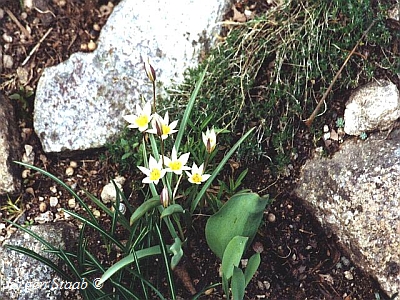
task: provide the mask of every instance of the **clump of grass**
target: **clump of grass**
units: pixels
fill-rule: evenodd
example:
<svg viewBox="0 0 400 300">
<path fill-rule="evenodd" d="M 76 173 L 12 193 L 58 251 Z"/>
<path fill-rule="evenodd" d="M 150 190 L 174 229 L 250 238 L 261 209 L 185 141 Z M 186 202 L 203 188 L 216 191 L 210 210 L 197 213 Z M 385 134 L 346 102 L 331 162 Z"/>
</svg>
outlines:
<svg viewBox="0 0 400 300">
<path fill-rule="evenodd" d="M 231 132 L 245 132 L 251 127 L 257 127 L 253 137 L 242 144 L 237 154 L 238 158 L 247 161 L 257 161 L 264 156 L 270 160 L 270 167 L 276 174 L 284 169 L 296 151 L 296 134 L 303 125 L 303 121 L 309 116 L 326 90 L 342 64 L 367 27 L 375 20 L 375 24 L 359 48 L 349 61 L 335 85 L 333 91 L 327 99 L 325 107 L 311 131 L 318 130 L 324 119 L 324 112 L 329 111 L 329 106 L 335 93 L 357 87 L 384 72 L 396 72 L 396 57 L 391 48 L 392 43 L 399 38 L 399 33 L 391 33 L 385 22 L 385 12 L 388 7 L 380 6 L 372 6 L 372 0 L 351 0 L 315 1 L 286 1 L 283 5 L 273 8 L 264 16 L 248 22 L 234 25 L 224 42 L 214 49 L 206 60 L 196 69 L 188 70 L 185 83 L 172 91 L 172 101 L 183 106 L 187 100 L 188 90 L 194 83 L 196 76 L 209 64 L 208 73 L 199 93 L 197 108 L 192 119 L 194 123 L 204 120 L 219 128 L 225 128 Z M 238 137 L 227 134 L 222 137 L 220 143 L 228 146 Z"/>
</svg>

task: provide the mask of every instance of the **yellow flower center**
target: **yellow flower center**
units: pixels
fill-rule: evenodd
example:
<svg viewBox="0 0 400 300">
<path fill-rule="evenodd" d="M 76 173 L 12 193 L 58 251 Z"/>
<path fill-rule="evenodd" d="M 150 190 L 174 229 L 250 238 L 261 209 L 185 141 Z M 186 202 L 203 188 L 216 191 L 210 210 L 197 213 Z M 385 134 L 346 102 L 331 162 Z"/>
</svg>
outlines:
<svg viewBox="0 0 400 300">
<path fill-rule="evenodd" d="M 192 175 L 192 181 L 195 183 L 200 183 L 202 182 L 202 178 L 201 174 L 196 173 Z"/>
<path fill-rule="evenodd" d="M 148 124 L 149 123 L 149 119 L 147 115 L 142 115 L 138 116 L 136 120 L 136 124 L 140 127 L 142 127 Z"/>
<path fill-rule="evenodd" d="M 176 171 L 180 170 L 182 167 L 182 163 L 179 161 L 173 161 L 171 162 L 170 162 L 169 166 L 171 170 Z"/>
<path fill-rule="evenodd" d="M 151 181 L 159 180 L 161 175 L 161 171 L 158 169 L 152 169 L 150 173 L 149 177 Z"/>
<path fill-rule="evenodd" d="M 162 124 L 162 134 L 164 135 L 168 135 L 170 133 L 171 129 L 168 125 Z"/>
</svg>

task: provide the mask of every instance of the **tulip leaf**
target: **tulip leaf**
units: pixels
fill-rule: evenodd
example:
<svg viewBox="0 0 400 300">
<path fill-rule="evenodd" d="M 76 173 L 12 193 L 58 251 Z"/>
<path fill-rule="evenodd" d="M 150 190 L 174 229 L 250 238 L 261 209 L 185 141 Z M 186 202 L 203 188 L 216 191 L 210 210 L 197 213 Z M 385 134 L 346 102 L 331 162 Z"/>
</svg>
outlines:
<svg viewBox="0 0 400 300">
<path fill-rule="evenodd" d="M 173 204 L 165 208 L 161 214 L 161 218 L 163 218 L 167 216 L 169 216 L 176 213 L 183 213 L 184 211 L 184 210 L 181 205 L 177 204 Z"/>
<path fill-rule="evenodd" d="M 245 277 L 241 269 L 237 267 L 234 267 L 231 285 L 232 296 L 233 300 L 240 300 L 244 299 L 246 285 L 245 284 Z"/>
<path fill-rule="evenodd" d="M 233 196 L 223 205 L 219 211 L 208 219 L 205 230 L 206 238 L 208 244 L 211 250 L 221 259 L 228 244 L 235 236 L 241 236 L 249 238 L 247 242 L 246 247 L 251 243 L 255 235 L 262 220 L 264 209 L 270 202 L 268 195 L 261 197 L 255 193 L 240 193 Z"/>
<path fill-rule="evenodd" d="M 244 275 L 245 277 L 245 285 L 246 287 L 256 272 L 260 264 L 261 260 L 260 253 L 254 253 L 256 254 L 252 255 L 248 261 L 245 271 Z"/>
<path fill-rule="evenodd" d="M 228 244 L 223 255 L 222 262 L 221 271 L 224 277 L 229 280 L 233 274 L 234 267 L 238 267 L 243 254 L 245 250 L 246 243 L 248 239 L 248 237 L 239 236 L 235 236 Z"/>
<path fill-rule="evenodd" d="M 130 221 L 130 225 L 132 225 L 138 220 L 147 212 L 152 209 L 160 205 L 161 205 L 160 202 L 159 197 L 154 197 L 152 198 L 147 200 L 138 207 L 131 216 Z"/>
</svg>

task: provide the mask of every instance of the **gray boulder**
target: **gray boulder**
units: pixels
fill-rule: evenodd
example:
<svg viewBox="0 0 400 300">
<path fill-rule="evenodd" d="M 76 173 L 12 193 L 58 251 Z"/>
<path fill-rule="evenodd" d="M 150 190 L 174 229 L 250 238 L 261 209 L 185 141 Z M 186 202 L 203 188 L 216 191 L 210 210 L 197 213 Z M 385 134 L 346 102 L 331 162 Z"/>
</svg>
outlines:
<svg viewBox="0 0 400 300">
<path fill-rule="evenodd" d="M 0 93 L 0 118 L 1 122 L 0 131 L 0 195 L 9 194 L 14 194 L 20 192 L 21 184 L 19 179 L 18 168 L 12 161 L 21 159 L 21 146 L 20 137 L 13 107 L 9 99 Z"/>
<path fill-rule="evenodd" d="M 61 299 L 61 282 L 61 278 L 51 269 L 37 260 L 31 258 L 0 246 L 0 299 L 17 300 L 26 300 Z M 76 232 L 73 226 L 66 223 L 59 222 L 57 223 L 31 226 L 30 229 L 56 248 L 66 249 L 67 244 L 73 245 L 76 238 Z M 49 259 L 57 265 L 58 262 L 54 254 L 43 251 L 43 245 L 38 241 L 22 231 L 17 231 L 10 239 L 3 242 L 6 244 L 20 246 L 27 248 Z"/>
<path fill-rule="evenodd" d="M 298 197 L 302 198 L 320 222 L 337 236 L 352 260 L 368 273 L 377 279 L 383 289 L 390 295 L 400 292 L 400 160 L 400 130 L 395 130 L 390 134 L 389 139 L 385 139 L 387 133 L 372 134 L 367 140 L 351 140 L 343 143 L 340 150 L 331 158 L 316 157 L 306 163 L 304 167 L 295 192 Z"/>
<path fill-rule="evenodd" d="M 396 85 L 389 81 L 383 80 L 379 80 L 370 83 L 357 89 L 350 97 L 346 105 L 344 116 L 345 125 L 344 128 L 345 133 L 349 135 L 359 135 L 364 132 L 368 132 L 376 130 L 384 130 L 389 129 L 393 122 L 400 117 L 400 95 Z"/>
<path fill-rule="evenodd" d="M 37 85 L 34 116 L 34 128 L 40 139 L 45 152 L 60 152 L 66 150 L 81 150 L 100 147 L 117 134 L 125 123 L 122 116 L 133 113 L 142 93 L 149 101 L 151 98 L 151 85 L 143 69 L 143 59 L 148 56 L 156 71 L 159 91 L 173 82 L 182 82 L 184 69 L 198 65 L 199 57 L 214 43 L 214 36 L 220 31 L 216 23 L 221 20 L 230 0 L 211 0 L 169 1 L 163 0 L 137 1 L 123 0 L 115 8 L 101 32 L 97 49 L 91 53 L 76 53 L 66 61 L 56 66 L 45 69 Z"/>
</svg>

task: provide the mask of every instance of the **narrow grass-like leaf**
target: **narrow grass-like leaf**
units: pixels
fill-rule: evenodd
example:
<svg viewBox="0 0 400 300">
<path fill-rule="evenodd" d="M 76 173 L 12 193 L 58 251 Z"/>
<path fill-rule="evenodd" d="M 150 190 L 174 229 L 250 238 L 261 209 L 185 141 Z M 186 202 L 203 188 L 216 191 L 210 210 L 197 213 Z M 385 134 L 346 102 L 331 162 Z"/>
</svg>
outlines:
<svg viewBox="0 0 400 300">
<path fill-rule="evenodd" d="M 46 265 L 53 270 L 62 278 L 67 281 L 73 281 L 73 279 L 69 276 L 61 269 L 49 259 L 29 249 L 19 246 L 6 244 L 5 243 L 4 248 L 9 249 L 28 256 Z"/>
<path fill-rule="evenodd" d="M 197 206 L 199 202 L 213 181 L 224 166 L 229 159 L 234 153 L 243 141 L 254 131 L 255 127 L 253 127 L 245 134 L 240 138 L 230 150 L 224 157 L 213 172 L 210 177 L 204 184 L 202 188 L 195 198 L 191 204 L 191 212 L 193 213 Z"/>
<path fill-rule="evenodd" d="M 191 112 L 198 94 L 205 77 L 208 68 L 208 64 L 204 70 L 201 74 L 199 79 L 196 84 L 194 91 L 192 93 L 184 113 L 175 141 L 175 147 L 178 152 L 180 145 L 180 144 L 186 129 L 186 125 L 190 117 Z"/>
<path fill-rule="evenodd" d="M 145 249 L 139 250 L 135 252 L 136 256 L 131 253 L 129 254 L 124 258 L 119 261 L 108 269 L 102 276 L 99 282 L 99 284 L 103 283 L 113 275 L 121 269 L 135 261 L 135 259 L 139 260 L 145 257 L 162 254 L 161 253 L 161 251 L 160 246 L 156 245 Z"/>
<path fill-rule="evenodd" d="M 25 163 L 17 161 L 14 161 L 14 163 L 24 166 L 24 167 L 32 169 L 48 177 L 58 184 L 62 186 L 64 188 L 76 199 L 77 199 L 80 204 L 86 211 L 87 212 L 94 223 L 98 223 L 95 217 L 92 212 L 86 204 L 79 196 L 74 190 L 61 180 L 52 174 L 35 166 Z"/>
<path fill-rule="evenodd" d="M 164 242 L 160 229 L 157 223 L 155 224 L 158 237 L 160 243 L 160 247 L 166 271 L 169 289 L 170 289 L 170 293 L 172 297 L 172 299 L 176 300 L 176 295 L 173 278 L 171 272 L 169 265 L 167 252 L 165 243 Z"/>
<path fill-rule="evenodd" d="M 124 252 L 126 252 L 126 247 L 118 241 L 115 237 L 111 235 L 106 231 L 97 224 L 99 223 L 94 223 L 82 216 L 74 212 L 67 210 L 63 210 L 65 209 L 62 210 L 80 221 L 88 225 L 93 228 L 103 236 L 111 241 Z"/>
</svg>

